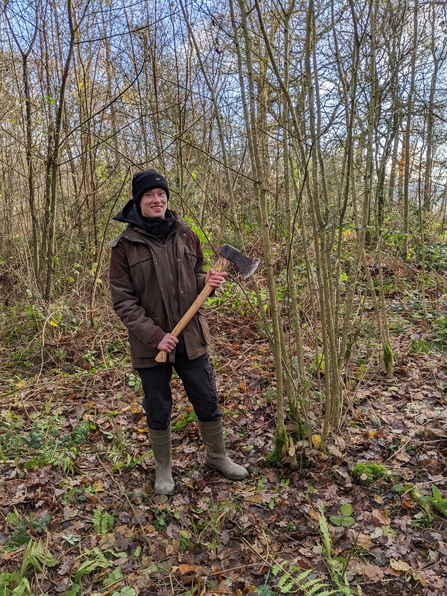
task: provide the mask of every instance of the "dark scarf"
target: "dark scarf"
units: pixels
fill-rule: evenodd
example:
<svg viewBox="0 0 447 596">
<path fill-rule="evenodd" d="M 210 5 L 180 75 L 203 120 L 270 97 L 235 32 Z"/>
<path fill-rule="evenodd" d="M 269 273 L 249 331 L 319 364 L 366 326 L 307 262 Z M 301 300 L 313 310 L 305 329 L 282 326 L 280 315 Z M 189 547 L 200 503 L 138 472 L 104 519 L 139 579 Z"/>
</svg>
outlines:
<svg viewBox="0 0 447 596">
<path fill-rule="evenodd" d="M 157 218 L 149 218 L 142 216 L 141 212 L 133 200 L 130 200 L 120 212 L 113 217 L 114 220 L 127 223 L 138 226 L 159 239 L 164 242 L 170 233 L 176 218 L 174 212 L 167 209 L 165 213 L 165 219 Z"/>
<path fill-rule="evenodd" d="M 175 218 L 172 212 L 166 209 L 165 218 L 151 218 L 141 215 L 142 227 L 150 234 L 160 239 L 164 243 L 166 239 L 170 233 L 173 225 L 175 221 Z"/>
</svg>

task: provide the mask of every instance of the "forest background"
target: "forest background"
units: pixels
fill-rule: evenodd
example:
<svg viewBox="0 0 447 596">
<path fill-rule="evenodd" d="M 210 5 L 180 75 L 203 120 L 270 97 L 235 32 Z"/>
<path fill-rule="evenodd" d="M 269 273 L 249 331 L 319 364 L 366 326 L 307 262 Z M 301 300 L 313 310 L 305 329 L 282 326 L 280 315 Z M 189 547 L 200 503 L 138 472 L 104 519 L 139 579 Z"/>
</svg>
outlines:
<svg viewBox="0 0 447 596">
<path fill-rule="evenodd" d="M 60 592 L 125 594 L 304 593 L 327 582 L 338 593 L 444 593 L 444 526 L 447 504 L 443 484 L 445 438 L 446 242 L 447 9 L 438 0 L 289 2 L 232 0 L 228 2 L 91 0 L 55 2 L 11 0 L 2 3 L 0 15 L 0 230 L 2 447 L 3 560 L 7 565 L 0 581 L 5 594 L 51 593 L 57 583 Z M 234 509 L 234 496 L 221 485 L 194 505 L 155 500 L 139 487 L 131 502 L 126 494 L 143 478 L 152 454 L 143 446 L 138 380 L 129 367 L 125 333 L 111 311 L 107 287 L 108 244 L 123 228 L 111 218 L 130 197 L 130 181 L 134 172 L 153 166 L 171 182 L 171 206 L 200 233 L 209 267 L 225 241 L 262 262 L 249 283 L 234 277 L 208 307 L 216 341 L 212 353 L 230 424 L 229 443 L 251 460 L 256 492 L 239 493 L 249 510 Z M 132 536 L 123 531 L 129 512 L 109 511 L 112 486 L 134 512 Z M 246 573 L 222 573 L 227 544 L 245 560 Z M 91 520 L 64 534 L 62 525 L 82 506 L 92 513 Z M 104 468 L 96 485 L 86 479 L 96 457 Z M 52 486 L 53 504 L 35 495 L 35 485 Z M 415 536 L 405 550 L 392 550 L 411 526 Z M 275 540 L 274 521 L 290 538 L 290 547 Z M 183 490 L 205 486 L 203 469 Z M 194 418 L 184 403 L 178 429 Z M 113 546 L 121 554 L 115 567 L 105 552 Z M 388 465 L 353 469 L 366 460 Z M 204 543 L 215 556 L 196 555 Z M 204 515 L 215 521 L 199 528 Z M 247 533 L 260 526 L 256 540 Z"/>
</svg>

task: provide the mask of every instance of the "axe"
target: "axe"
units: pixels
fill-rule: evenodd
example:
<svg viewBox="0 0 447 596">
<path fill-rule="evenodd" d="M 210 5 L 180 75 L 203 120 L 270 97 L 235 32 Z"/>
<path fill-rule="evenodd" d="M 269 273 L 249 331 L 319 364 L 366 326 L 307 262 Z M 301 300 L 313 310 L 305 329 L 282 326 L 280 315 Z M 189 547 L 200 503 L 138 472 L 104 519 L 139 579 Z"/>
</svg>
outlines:
<svg viewBox="0 0 447 596">
<path fill-rule="evenodd" d="M 245 280 L 249 277 L 256 271 L 261 259 L 253 259 L 245 256 L 232 246 L 225 244 L 219 253 L 219 257 L 214 266 L 216 273 L 224 272 L 232 262 L 237 267 Z M 201 292 L 184 315 L 171 332 L 171 335 L 178 337 L 197 312 L 204 302 L 214 289 L 207 282 Z M 167 359 L 167 352 L 160 350 L 155 360 L 160 363 L 164 363 Z"/>
</svg>

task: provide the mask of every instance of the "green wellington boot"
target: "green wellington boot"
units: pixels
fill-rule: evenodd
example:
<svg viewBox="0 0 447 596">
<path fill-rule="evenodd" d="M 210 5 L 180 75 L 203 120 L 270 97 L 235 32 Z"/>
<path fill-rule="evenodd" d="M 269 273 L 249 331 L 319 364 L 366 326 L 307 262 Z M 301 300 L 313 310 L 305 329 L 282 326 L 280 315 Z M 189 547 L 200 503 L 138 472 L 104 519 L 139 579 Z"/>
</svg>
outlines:
<svg viewBox="0 0 447 596">
<path fill-rule="evenodd" d="M 155 473 L 156 477 L 154 489 L 156 493 L 169 495 L 174 493 L 174 481 L 172 476 L 171 463 L 171 430 L 169 426 L 167 430 L 157 430 L 149 429 L 149 435 L 155 460 Z"/>
<path fill-rule="evenodd" d="M 206 462 L 209 466 L 217 469 L 230 479 L 235 480 L 241 480 L 248 475 L 248 470 L 242 466 L 235 463 L 226 455 L 222 424 L 221 420 L 209 422 L 199 422 L 200 431 L 206 450 Z"/>
</svg>

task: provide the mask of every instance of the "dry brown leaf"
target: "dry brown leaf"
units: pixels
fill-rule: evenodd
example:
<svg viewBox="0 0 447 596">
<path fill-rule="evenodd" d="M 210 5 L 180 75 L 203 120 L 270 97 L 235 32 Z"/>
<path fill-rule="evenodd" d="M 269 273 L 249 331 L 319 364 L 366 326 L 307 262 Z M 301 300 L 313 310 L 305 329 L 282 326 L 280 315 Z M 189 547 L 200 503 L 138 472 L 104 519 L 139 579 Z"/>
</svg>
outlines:
<svg viewBox="0 0 447 596">
<path fill-rule="evenodd" d="M 134 535 L 135 531 L 133 527 L 132 526 L 124 525 L 120 525 L 115 528 L 116 533 L 122 534 L 128 538 L 130 538 Z"/>
<path fill-rule="evenodd" d="M 60 575 L 68 575 L 71 571 L 76 560 L 72 557 L 67 557 L 62 563 L 59 568 L 57 572 Z"/>
<path fill-rule="evenodd" d="M 14 500 L 9 504 L 16 504 L 21 503 L 25 501 L 27 497 L 27 489 L 26 485 L 23 483 L 18 486 L 17 485 L 17 489 Z"/>
<path fill-rule="evenodd" d="M 246 498 L 246 502 L 253 504 L 262 504 L 263 502 L 263 495 L 261 494 L 257 494 L 255 495 L 251 495 Z"/>
<path fill-rule="evenodd" d="M 367 577 L 371 580 L 376 581 L 383 579 L 384 575 L 384 571 L 379 567 L 375 565 L 368 563 L 364 565 L 363 571 L 363 575 Z"/>
<path fill-rule="evenodd" d="M 104 492 L 105 492 L 105 488 L 103 483 L 99 481 L 95 482 L 94 482 L 91 488 L 93 492 L 97 493 Z"/>
<path fill-rule="evenodd" d="M 382 510 L 377 509 L 373 509 L 372 514 L 373 517 L 379 521 L 381 525 L 386 525 L 386 526 L 390 525 L 390 521 L 391 521 Z"/>
<path fill-rule="evenodd" d="M 325 492 L 323 496 L 325 500 L 329 500 L 333 499 L 337 496 L 338 488 L 336 484 L 334 483 L 329 486 Z"/>
<path fill-rule="evenodd" d="M 334 445 L 328 445 L 327 447 L 327 451 L 331 454 L 339 458 L 343 458 L 343 455 L 341 451 Z"/>
<path fill-rule="evenodd" d="M 371 537 L 365 534 L 361 533 L 359 533 L 356 537 L 356 541 L 358 545 L 367 550 L 368 550 L 371 545 L 372 541 L 371 542 Z"/>
<path fill-rule="evenodd" d="M 193 573 L 197 574 L 201 567 L 198 565 L 181 564 L 177 567 L 181 575 L 183 575 Z"/>
<path fill-rule="evenodd" d="M 407 453 L 407 452 L 403 450 L 396 454 L 395 458 L 403 462 L 409 462 L 411 458 L 410 457 Z"/>
<path fill-rule="evenodd" d="M 412 568 L 405 561 L 401 560 L 390 559 L 390 567 L 397 571 L 402 571 L 406 572 L 410 570 Z"/>
<path fill-rule="evenodd" d="M 314 520 L 319 522 L 320 516 L 319 512 L 312 508 L 310 508 L 310 510 L 308 512 L 309 516 Z"/>
<path fill-rule="evenodd" d="M 219 585 L 215 588 L 213 588 L 212 593 L 215 594 L 233 594 L 233 591 L 226 581 L 221 581 Z"/>
</svg>

